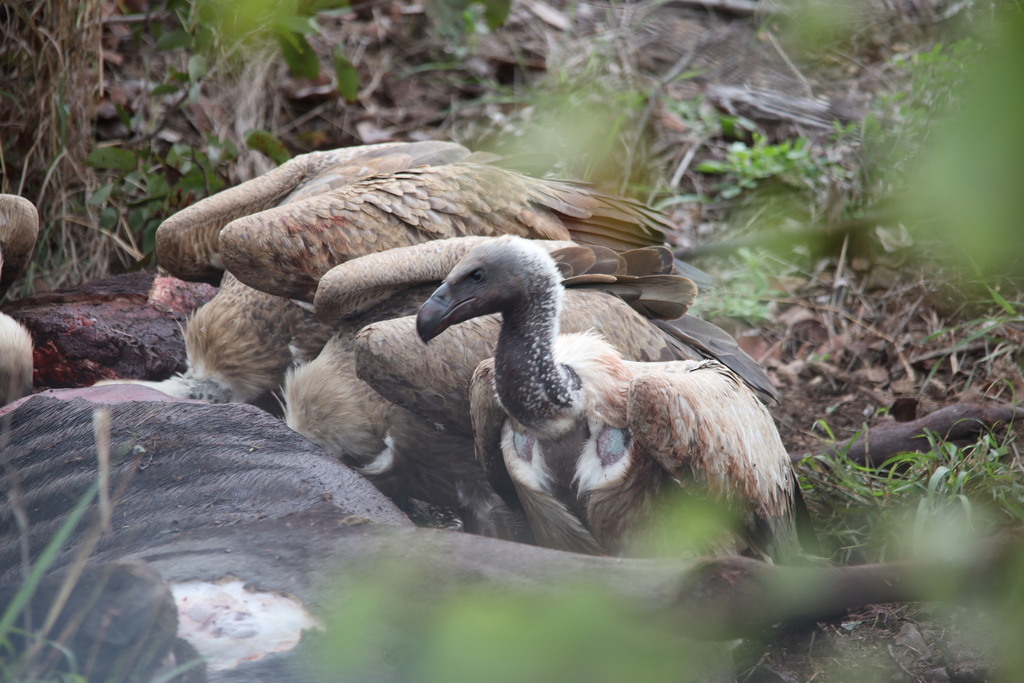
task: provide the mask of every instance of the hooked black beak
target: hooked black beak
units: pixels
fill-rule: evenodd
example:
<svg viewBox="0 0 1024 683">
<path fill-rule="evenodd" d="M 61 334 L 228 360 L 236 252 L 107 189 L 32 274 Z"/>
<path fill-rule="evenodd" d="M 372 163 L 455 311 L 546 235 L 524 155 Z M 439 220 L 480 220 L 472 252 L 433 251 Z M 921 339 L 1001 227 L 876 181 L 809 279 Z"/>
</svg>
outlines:
<svg viewBox="0 0 1024 683">
<path fill-rule="evenodd" d="M 447 283 L 443 283 L 421 306 L 416 317 L 416 325 L 417 333 L 424 342 L 428 342 L 440 334 L 453 324 L 462 321 L 455 318 L 454 314 L 463 302 L 452 300 L 450 289 Z"/>
</svg>

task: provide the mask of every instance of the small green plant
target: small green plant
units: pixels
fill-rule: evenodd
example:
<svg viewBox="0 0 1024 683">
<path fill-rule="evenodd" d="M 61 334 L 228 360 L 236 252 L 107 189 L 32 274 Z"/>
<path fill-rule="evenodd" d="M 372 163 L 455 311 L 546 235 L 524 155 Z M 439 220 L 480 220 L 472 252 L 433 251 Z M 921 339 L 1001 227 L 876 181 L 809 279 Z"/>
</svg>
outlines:
<svg viewBox="0 0 1024 683">
<path fill-rule="evenodd" d="M 691 307 L 690 312 L 699 317 L 711 320 L 725 318 L 740 320 L 747 324 L 754 325 L 770 320 L 772 315 L 769 301 L 778 294 L 771 288 L 772 277 L 764 258 L 747 248 L 742 248 L 737 251 L 736 263 L 717 276 L 715 286 L 706 292 L 702 292 Z"/>
<path fill-rule="evenodd" d="M 96 148 L 86 161 L 91 165 L 114 175 L 88 198 L 89 204 L 101 207 L 99 230 L 112 235 L 118 233 L 117 226 L 120 221 L 126 228 L 126 233 L 135 240 L 133 244 L 121 246 L 140 261 L 154 252 L 156 229 L 167 216 L 203 197 L 211 195 L 224 187 L 227 167 L 237 156 L 237 149 L 231 141 L 208 135 L 204 147 L 198 148 L 182 143 L 173 144 L 165 153 L 151 146 L 135 150 L 114 146 Z"/>
<path fill-rule="evenodd" d="M 844 451 L 807 458 L 798 470 L 802 488 L 815 514 L 818 533 L 832 549 L 833 558 L 840 563 L 882 561 L 908 557 L 934 557 L 967 545 L 966 541 L 988 534 L 998 525 L 1018 521 L 1024 511 L 1024 470 L 1013 434 L 1000 437 L 990 432 L 981 435 L 976 443 L 962 448 L 928 433 L 928 453 L 900 453 L 876 468 L 852 461 Z"/>
<path fill-rule="evenodd" d="M 493 30 L 504 24 L 508 17 L 511 7 L 511 0 L 438 0 L 431 4 L 431 20 L 440 36 L 444 38 L 456 56 L 466 57 L 469 53 L 464 43 L 467 38 L 473 39 L 478 34 Z"/>
<path fill-rule="evenodd" d="M 764 135 L 755 131 L 753 135 L 753 146 L 739 140 L 731 142 L 724 160 L 707 159 L 697 165 L 696 170 L 705 173 L 723 175 L 724 179 L 717 187 L 718 196 L 723 199 L 730 199 L 747 190 L 754 190 L 762 182 L 773 177 L 795 187 L 805 187 L 821 175 L 823 170 L 823 163 L 813 158 L 809 151 L 807 139 L 802 137 L 795 140 L 787 140 L 774 144 L 769 143 Z"/>
<path fill-rule="evenodd" d="M 947 360 L 954 355 L 979 345 L 983 347 L 984 355 L 973 363 L 968 372 L 966 386 L 970 386 L 976 371 L 989 366 L 1002 357 L 1008 357 L 1017 367 L 1024 367 L 1024 353 L 1021 342 L 1024 337 L 1024 305 L 1019 301 L 1011 301 L 1004 297 L 995 286 L 982 279 L 980 285 L 986 296 L 978 304 L 987 314 L 938 330 L 922 340 L 928 342 L 944 337 L 954 340 L 940 360 L 932 366 L 922 384 L 927 385 Z"/>
</svg>

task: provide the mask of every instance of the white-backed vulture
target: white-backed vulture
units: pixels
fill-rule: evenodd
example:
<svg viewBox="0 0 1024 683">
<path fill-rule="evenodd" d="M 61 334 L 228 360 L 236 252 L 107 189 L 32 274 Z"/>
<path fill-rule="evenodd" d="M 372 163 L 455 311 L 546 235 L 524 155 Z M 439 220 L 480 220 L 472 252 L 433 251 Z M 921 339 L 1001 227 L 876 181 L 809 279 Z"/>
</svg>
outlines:
<svg viewBox="0 0 1024 683">
<path fill-rule="evenodd" d="M 292 371 L 285 384 L 285 417 L 288 424 L 362 472 L 390 495 L 416 498 L 461 511 L 467 529 L 506 538 L 524 538 L 519 519 L 499 500 L 474 456 L 469 396 L 472 375 L 479 363 L 493 355 L 500 323 L 496 316 L 476 319 L 458 327 L 426 348 L 416 337 L 414 311 L 436 285 L 469 250 L 496 237 L 469 237 L 443 240 L 381 252 L 351 260 L 329 271 L 322 279 L 313 304 L 317 315 L 344 327 L 314 362 Z M 689 279 L 671 274 L 674 261 L 666 248 L 648 248 L 618 253 L 603 248 L 537 240 L 536 244 L 553 252 L 567 288 L 562 324 L 569 331 L 598 330 L 629 359 L 651 361 L 700 357 L 696 351 L 654 325 L 652 318 L 682 316 L 696 292 Z M 766 375 L 733 344 L 733 350 L 762 374 L 754 380 L 768 382 Z"/>
<path fill-rule="evenodd" d="M 475 458 L 469 415 L 468 389 L 474 368 L 492 354 L 497 334 L 496 320 L 483 321 L 479 329 L 463 328 L 464 334 L 428 359 L 418 358 L 421 345 L 414 339 L 414 313 L 436 284 L 472 246 L 494 238 L 470 237 L 435 241 L 356 258 L 331 270 L 322 280 L 314 305 L 317 315 L 341 328 L 315 360 L 290 372 L 284 388 L 285 418 L 288 424 L 356 468 L 390 496 L 414 498 L 460 511 L 466 530 L 507 539 L 530 540 L 521 515 L 513 513 L 493 489 Z M 570 328 L 599 326 L 631 356 L 651 360 L 673 357 L 672 340 L 631 309 L 626 298 L 636 307 L 659 307 L 670 315 L 682 314 L 695 292 L 689 279 L 665 274 L 673 268 L 671 255 L 663 248 L 627 252 L 621 255 L 601 247 L 580 247 L 571 243 L 538 241 L 547 249 L 557 249 L 571 289 L 566 323 Z M 375 378 L 374 388 L 384 386 L 393 367 L 401 365 L 403 377 L 393 376 L 398 386 L 422 396 L 428 392 L 434 400 L 430 410 L 406 409 L 369 387 L 357 374 Z M 364 366 L 359 374 L 352 338 L 357 332 Z"/>
<path fill-rule="evenodd" d="M 545 239 L 566 239 L 624 249 L 662 243 L 669 224 L 662 214 L 633 200 L 609 196 L 578 182 L 529 177 L 493 164 L 477 162 L 467 149 L 452 143 L 426 142 L 377 145 L 305 154 L 264 175 L 196 203 L 163 222 L 156 235 L 160 264 L 178 277 L 189 279 L 215 276 L 219 266 L 227 269 L 243 282 L 262 291 L 290 298 L 312 300 L 320 277 L 332 267 L 353 257 L 445 237 L 512 234 Z"/>
<path fill-rule="evenodd" d="M 667 222 L 663 215 L 633 200 L 607 196 L 580 183 L 533 178 L 485 162 L 486 158 L 451 142 L 422 142 L 373 145 L 300 155 L 269 173 L 202 200 L 167 219 L 156 232 L 160 265 L 183 279 L 214 279 L 225 268 L 242 282 L 226 282 L 225 290 L 198 311 L 186 334 L 189 368 L 183 375 L 156 386 L 177 396 L 251 402 L 280 386 L 291 359 L 284 350 L 297 343 L 316 353 L 329 335 L 287 299 L 312 301 L 320 277 L 330 268 L 351 258 L 395 247 L 465 234 L 511 234 L 613 245 L 618 248 L 661 243 Z M 295 360 L 306 359 L 305 349 Z"/>
<path fill-rule="evenodd" d="M 794 521 L 794 483 L 789 458 L 769 413 L 750 388 L 733 372 L 716 360 L 632 363 L 596 333 L 559 335 L 564 295 L 559 269 L 547 251 L 533 242 L 505 236 L 480 245 L 461 260 L 417 314 L 417 332 L 428 342 L 456 323 L 498 312 L 503 318 L 494 358 L 480 364 L 472 380 L 471 408 L 478 457 L 501 491 L 511 482 L 538 544 L 561 549 L 604 554 L 626 553 L 633 538 L 649 526 L 658 503 L 679 490 L 724 502 L 738 509 L 743 524 L 734 542 L 721 547 L 777 559 L 788 557 L 797 549 Z"/>
<path fill-rule="evenodd" d="M 39 229 L 39 220 L 36 207 L 29 201 L 17 195 L 0 194 L 0 299 L 4 296 L 15 279 L 22 274 L 32 257 Z M 0 312 L 0 404 L 5 404 L 30 393 L 32 386 L 32 359 L 33 349 L 31 335 L 21 324 Z"/>
</svg>

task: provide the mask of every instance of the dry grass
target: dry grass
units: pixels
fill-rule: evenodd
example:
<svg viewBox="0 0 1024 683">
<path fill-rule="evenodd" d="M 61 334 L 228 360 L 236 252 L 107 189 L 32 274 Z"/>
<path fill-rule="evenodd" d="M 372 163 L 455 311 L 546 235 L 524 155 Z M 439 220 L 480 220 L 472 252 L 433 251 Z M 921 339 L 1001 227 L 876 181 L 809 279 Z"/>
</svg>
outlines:
<svg viewBox="0 0 1024 683">
<path fill-rule="evenodd" d="M 95 175 L 83 163 L 93 146 L 92 134 L 95 104 L 102 89 L 103 67 L 101 56 L 101 4 L 99 0 L 31 0 L 17 3 L 5 3 L 0 12 L 0 30 L 3 36 L 5 70 L 8 77 L 0 100 L 0 156 L 2 160 L 0 191 L 29 197 L 39 208 L 42 231 L 37 256 L 23 289 L 32 287 L 32 278 L 44 278 L 43 286 L 52 287 L 105 275 L 118 251 L 114 243 L 96 230 L 99 209 L 85 205 L 86 196 L 98 187 Z"/>
</svg>

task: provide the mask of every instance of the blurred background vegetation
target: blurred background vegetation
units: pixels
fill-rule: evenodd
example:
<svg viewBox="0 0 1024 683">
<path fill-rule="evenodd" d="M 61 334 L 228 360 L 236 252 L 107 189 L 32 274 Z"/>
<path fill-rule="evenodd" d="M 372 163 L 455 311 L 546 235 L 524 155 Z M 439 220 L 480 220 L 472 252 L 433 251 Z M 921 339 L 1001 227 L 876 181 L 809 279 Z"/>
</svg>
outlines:
<svg viewBox="0 0 1024 683">
<path fill-rule="evenodd" d="M 1024 344 L 1024 126 L 1024 16 L 1019 2 L 762 2 L 753 16 L 652 19 L 652 5 L 436 0 L 426 5 L 332 0 L 25 0 L 1 5 L 0 191 L 24 195 L 38 205 L 44 227 L 32 268 L 13 295 L 67 286 L 154 263 L 154 232 L 163 219 L 192 202 L 312 149 L 399 139 L 446 138 L 498 152 L 557 152 L 561 172 L 650 202 L 670 213 L 681 229 L 670 237 L 681 254 L 717 274 L 720 285 L 699 300 L 696 312 L 740 334 L 754 329 L 781 349 L 776 370 L 803 420 L 779 413 L 786 439 L 844 437 L 889 409 L 881 401 L 812 405 L 815 363 L 867 378 L 858 386 L 885 383 L 888 391 L 942 402 L 973 391 L 1017 402 Z M 1024 515 L 1024 483 L 1018 439 L 1012 431 L 987 433 L 966 448 L 935 439 L 929 453 L 905 455 L 884 468 L 868 468 L 837 456 L 815 456 L 801 465 L 800 475 L 829 558 L 843 563 L 953 553 L 979 535 L 1019 524 Z M 569 592 L 539 607 L 466 595 L 423 616 L 425 643 L 416 658 L 426 680 L 480 680 L 480 672 L 445 657 L 468 641 L 483 665 L 498 660 L 489 645 L 502 641 L 531 657 L 512 656 L 500 665 L 509 680 L 572 680 L 581 657 L 591 657 L 587 680 L 620 680 L 622 671 L 644 671 L 636 680 L 684 680 L 693 652 L 662 633 L 611 615 L 612 607 Z M 988 624 L 1009 682 L 1024 675 L 1023 565 L 1007 571 L 1004 600 Z M 751 111 L 704 86 L 733 68 L 757 88 L 762 105 L 769 90 L 808 106 L 804 124 Z M 358 618 L 345 634 L 391 609 L 386 595 L 346 606 Z M 749 73 L 770 54 L 784 74 L 765 81 Z M 602 645 L 610 641 L 643 656 L 621 661 Z M 815 327 L 792 321 L 795 312 L 813 312 Z M 796 332 L 808 328 L 825 342 L 811 343 Z M 727 61 L 743 45 L 745 62 Z M 379 595 L 370 581 L 361 595 Z M 674 41 L 693 49 L 670 52 Z"/>
</svg>

